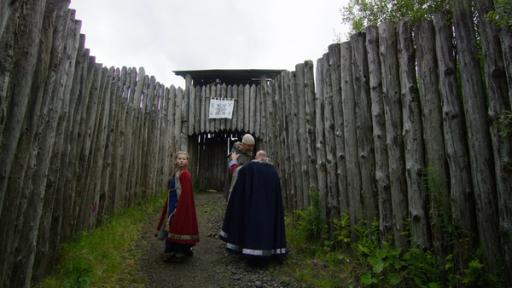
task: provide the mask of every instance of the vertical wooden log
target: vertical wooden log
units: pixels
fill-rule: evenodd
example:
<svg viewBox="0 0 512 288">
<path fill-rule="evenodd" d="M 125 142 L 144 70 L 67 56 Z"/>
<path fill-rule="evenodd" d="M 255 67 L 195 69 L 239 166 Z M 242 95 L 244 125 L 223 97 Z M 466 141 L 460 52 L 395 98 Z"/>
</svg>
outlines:
<svg viewBox="0 0 512 288">
<path fill-rule="evenodd" d="M 473 24 L 471 2 L 457 0 L 452 4 L 453 12 L 455 36 L 457 44 L 458 60 L 461 72 L 463 102 L 466 120 L 471 168 L 477 215 L 477 219 L 480 241 L 487 264 L 491 272 L 498 272 L 499 266 L 497 259 L 501 259 L 499 230 L 495 181 L 492 154 L 490 150 L 491 142 L 488 127 L 486 111 L 486 102 L 477 55 L 475 34 L 472 30 Z"/>
<path fill-rule="evenodd" d="M 225 83 L 221 87 L 221 91 L 220 98 L 225 100 L 230 98 L 231 95 L 228 95 L 228 88 Z M 219 122 L 219 131 L 220 131 L 224 132 L 226 129 L 226 118 L 222 118 Z"/>
<path fill-rule="evenodd" d="M 53 195 L 53 209 L 49 209 L 48 213 L 43 212 L 40 223 L 36 248 L 32 281 L 35 282 L 41 279 L 48 272 L 61 238 L 62 221 L 64 206 L 64 185 L 68 174 L 68 170 L 66 166 L 66 155 L 68 152 L 70 138 L 68 129 L 71 124 L 72 119 L 77 96 L 76 91 L 71 92 L 74 79 L 77 55 L 78 55 L 80 40 L 80 23 L 74 19 L 76 13 L 71 9 L 68 22 L 69 28 L 66 37 L 64 56 L 67 65 L 63 91 L 63 98 L 61 114 L 57 120 L 57 124 L 54 147 L 50 161 L 45 197 L 49 195 Z"/>
<path fill-rule="evenodd" d="M 176 90 L 176 98 L 174 116 L 174 137 L 176 146 L 176 150 L 175 151 L 181 150 L 181 140 L 182 120 L 182 115 L 181 110 L 183 109 L 182 104 L 183 106 L 183 91 L 179 86 Z"/>
<path fill-rule="evenodd" d="M 206 103 L 207 91 L 207 87 L 206 85 L 202 85 L 201 88 L 201 114 L 200 112 L 201 117 L 200 122 L 201 122 L 200 129 L 200 133 L 202 133 L 206 131 L 206 125 L 207 107 Z"/>
<path fill-rule="evenodd" d="M 184 91 L 180 88 L 178 88 L 177 90 L 177 94 L 178 96 L 181 92 L 182 95 L 176 97 L 180 98 L 182 98 L 181 109 L 181 115 L 182 113 L 181 119 L 182 119 L 181 123 L 180 144 L 179 149 L 185 151 L 188 147 L 188 139 L 187 135 L 188 125 L 186 114 L 187 109 L 188 110 L 187 106 L 189 105 L 188 99 L 186 99 L 184 95 Z"/>
<path fill-rule="evenodd" d="M 286 132 L 285 145 L 289 150 L 287 156 L 287 160 L 289 164 L 287 179 L 290 179 L 288 190 L 289 192 L 288 204 L 291 209 L 297 209 L 297 192 L 298 194 L 296 167 L 297 169 L 296 156 L 294 160 L 291 155 L 297 155 L 298 151 L 297 152 L 296 138 L 294 138 L 295 132 L 292 119 L 294 119 L 292 102 L 293 98 L 290 94 L 292 90 L 291 88 L 293 77 L 291 72 L 287 71 L 281 73 L 282 79 L 282 103 L 283 107 L 287 107 L 285 111 L 285 118 L 284 123 L 286 124 L 285 129 Z"/>
<path fill-rule="evenodd" d="M 426 169 L 428 194 L 430 198 L 430 206 L 432 240 L 436 254 L 445 258 L 448 252 L 447 246 L 449 241 L 447 228 L 452 222 L 451 218 L 450 197 L 444 140 L 443 135 L 442 109 L 439 91 L 438 71 L 436 57 L 435 46 L 436 41 L 432 21 L 421 22 L 415 29 L 414 34 L 415 35 L 419 93 L 422 112 L 423 134 L 426 156 Z"/>
<path fill-rule="evenodd" d="M 320 207 L 323 217 L 327 217 L 327 193 L 328 191 L 327 176 L 326 151 L 325 134 L 327 127 L 324 126 L 325 122 L 324 110 L 326 109 L 324 102 L 325 96 L 324 91 L 325 79 L 326 75 L 323 73 L 328 70 L 324 67 L 327 65 L 326 60 L 326 56 L 317 60 L 316 74 L 316 78 L 315 109 L 315 137 L 316 141 L 315 145 L 316 151 L 316 166 L 318 182 L 318 190 L 320 201 Z"/>
<path fill-rule="evenodd" d="M 332 95 L 331 105 L 327 103 L 325 109 L 329 109 L 332 116 L 326 115 L 332 117 L 333 131 L 334 142 L 329 144 L 330 140 L 326 137 L 327 145 L 332 145 L 331 149 L 334 154 L 334 162 L 333 166 L 335 174 L 329 174 L 331 178 L 336 177 L 333 183 L 332 192 L 334 198 L 335 196 L 338 202 L 337 207 L 339 214 L 332 214 L 337 216 L 349 213 L 349 202 L 347 186 L 347 175 L 345 145 L 345 137 L 342 98 L 341 78 L 340 74 L 342 70 L 348 69 L 351 67 L 341 67 L 340 58 L 340 44 L 331 44 L 328 48 L 328 71 L 324 78 L 327 83 L 325 87 L 330 90 L 325 95 Z"/>
<path fill-rule="evenodd" d="M 245 96 L 244 92 L 245 88 L 244 85 L 240 84 L 237 87 L 238 92 L 237 93 L 238 98 L 237 113 L 238 120 L 237 121 L 237 130 L 239 131 L 243 131 L 245 121 L 244 118 L 245 117 L 244 113 L 245 105 L 244 106 Z"/>
<path fill-rule="evenodd" d="M 35 56 L 38 60 L 34 68 L 33 82 L 27 96 L 27 110 L 22 119 L 20 138 L 15 148 L 15 155 L 3 155 L 4 151 L 0 152 L 1 157 L 12 157 L 12 165 L 9 177 L 1 178 L 0 183 L 0 277 L 0 286 L 8 287 L 8 271 L 12 263 L 10 256 L 15 245 L 15 234 L 17 225 L 22 225 L 22 216 L 26 207 L 26 200 L 29 196 L 31 191 L 23 189 L 25 179 L 30 179 L 27 170 L 31 172 L 29 160 L 34 152 L 32 148 L 38 126 L 39 115 L 41 108 L 45 84 L 49 70 L 51 52 L 53 41 L 53 33 L 56 14 L 54 8 L 47 11 L 44 18 L 42 35 L 32 35 L 41 39 L 41 45 Z M 1 89 L 0 106 L 9 103 L 16 103 L 16 99 L 10 99 L 17 96 L 7 94 L 7 90 Z M 0 61 L 7 69 L 8 61 L 14 59 L 5 59 L 3 54 Z M 7 163 L 2 162 L 1 172 L 6 174 Z M 5 111 L 0 111 L 0 121 L 4 121 L 6 116 Z M 0 72 L 2 75 L 11 71 L 6 70 Z M 0 53 L 8 53 L 7 48 Z M 31 10 L 38 8 L 30 6 Z M 1 149 L 7 149 L 5 145 Z"/>
<path fill-rule="evenodd" d="M 73 212 L 73 218 L 71 230 L 73 234 L 82 230 L 83 224 L 82 220 L 85 214 L 85 206 L 87 177 L 90 170 L 89 156 L 94 124 L 94 118 L 96 114 L 98 93 L 97 92 L 101 83 L 101 74 L 102 72 L 101 65 L 96 64 L 94 57 L 89 57 L 88 62 L 87 79 L 83 79 L 86 83 L 85 88 L 83 92 L 85 96 L 84 110 L 82 111 L 79 130 L 82 132 L 79 135 L 81 141 L 78 141 L 79 147 L 77 147 L 77 158 L 84 162 L 85 164 L 85 169 L 80 166 L 84 166 L 80 161 L 75 161 L 73 169 L 76 176 L 81 171 L 82 177 L 79 178 L 75 188 L 75 206 Z"/>
<path fill-rule="evenodd" d="M 302 63 L 295 66 L 295 86 L 294 84 L 296 102 L 297 120 L 297 142 L 299 153 L 294 157 L 297 157 L 299 161 L 299 167 L 301 174 L 299 181 L 303 181 L 301 185 L 302 189 L 298 195 L 300 197 L 299 202 L 301 203 L 300 207 L 307 207 L 309 196 L 309 173 L 307 159 L 308 135 L 306 132 L 306 117 L 305 108 L 306 104 L 305 100 L 304 79 L 304 64 Z"/>
<path fill-rule="evenodd" d="M 465 124 L 462 103 L 458 93 L 456 71 L 453 47 L 453 34 L 450 26 L 447 22 L 444 15 L 438 14 L 433 17 L 436 37 L 435 43 L 436 47 L 438 75 L 439 75 L 439 89 L 441 96 L 442 104 L 443 126 L 444 140 L 446 155 L 449 167 L 450 183 L 450 191 L 452 207 L 451 211 L 454 224 L 462 230 L 463 234 L 472 235 L 476 230 L 475 215 L 475 211 L 471 181 L 471 175 L 467 144 L 465 133 L 466 129 Z"/>
<path fill-rule="evenodd" d="M 366 40 L 366 36 L 363 32 L 351 36 L 352 53 L 354 93 L 355 99 L 357 145 L 358 149 L 358 156 L 361 178 L 361 187 L 364 213 L 369 224 L 376 220 L 378 216 L 378 206 L 375 176 L 375 162 L 373 138 L 373 134 L 370 93 L 369 88 L 369 77 L 367 53 L 365 44 Z"/>
<path fill-rule="evenodd" d="M 67 161 L 68 172 L 65 189 L 64 200 L 64 204 L 62 231 L 62 242 L 67 241 L 72 234 L 73 224 L 75 217 L 74 211 L 77 207 L 76 194 L 76 188 L 79 182 L 77 164 L 80 152 L 79 148 L 83 138 L 83 121 L 89 97 L 85 90 L 91 87 L 87 85 L 93 81 L 87 81 L 91 79 L 92 70 L 89 64 L 89 50 L 80 48 L 79 55 L 77 59 L 76 70 L 72 93 L 77 95 L 73 118 L 69 138 L 71 139 L 70 150 Z M 85 43 L 85 35 L 81 35 L 80 43 L 80 47 L 84 47 Z"/>
<path fill-rule="evenodd" d="M 250 102 L 250 92 L 251 88 L 249 84 L 244 85 L 244 100 L 243 104 L 244 110 L 244 122 L 243 129 L 241 129 L 245 132 L 250 132 Z"/>
<path fill-rule="evenodd" d="M 257 89 L 255 85 L 256 84 L 252 84 L 251 83 L 249 93 L 250 91 L 249 98 L 249 122 L 248 131 L 253 134 L 255 133 L 256 119 L 256 107 Z"/>
<path fill-rule="evenodd" d="M 507 111 L 511 112 L 511 100 L 508 95 L 512 89 L 512 85 L 507 87 L 507 82 L 505 68 L 503 64 L 503 54 L 498 32 L 498 28 L 494 24 L 490 22 L 487 16 L 495 8 L 492 0 L 477 0 L 477 10 L 480 17 L 479 34 L 482 40 L 482 50 L 484 58 L 484 78 L 486 86 L 486 90 L 488 107 L 487 111 L 488 119 L 492 122 L 496 121 L 500 115 Z M 498 249 L 502 251 L 501 255 L 505 262 L 505 268 L 504 273 L 508 285 L 512 285 L 512 246 L 512 135 L 505 136 L 501 134 L 496 125 L 490 125 L 491 142 L 493 146 L 494 165 L 496 177 L 496 187 L 499 213 L 499 229 L 501 245 Z"/>
<path fill-rule="evenodd" d="M 187 135 L 192 135 L 194 132 L 194 128 L 195 122 L 194 124 L 195 116 L 195 90 L 193 85 L 192 80 L 189 75 L 187 75 L 186 86 L 188 90 L 185 95 L 189 98 L 188 103 L 188 124 L 188 128 Z"/>
<path fill-rule="evenodd" d="M 255 107 L 254 128 L 254 132 L 255 136 L 261 139 L 263 137 L 260 133 L 261 119 L 262 115 L 261 98 L 262 94 L 261 88 L 261 84 L 255 84 Z"/>
<path fill-rule="evenodd" d="M 502 50 L 503 61 L 507 79 L 508 87 L 508 97 L 509 109 L 512 110 L 512 52 L 512 31 L 506 28 L 501 28 L 499 32 L 499 36 Z"/>
<path fill-rule="evenodd" d="M 2 38 L 3 33 L 10 19 L 13 14 L 16 15 L 20 5 L 20 1 L 11 1 L 3 0 L 1 1 L 0 2 L 0 38 Z"/>
<path fill-rule="evenodd" d="M 39 166 L 27 181 L 32 181 L 33 190 L 29 197 L 27 204 L 28 209 L 24 213 L 18 240 L 12 239 L 16 242 L 16 247 L 13 252 L 14 260 L 11 267 L 11 277 L 6 277 L 3 281 L 10 281 L 10 287 L 30 287 L 36 251 L 37 239 L 40 221 L 45 212 L 49 212 L 50 209 L 44 209 L 46 204 L 51 203 L 52 199 L 49 202 L 40 200 L 45 199 L 46 185 L 48 179 L 47 175 L 54 146 L 58 120 L 64 100 L 64 91 L 67 75 L 70 65 L 74 65 L 74 61 L 63 61 L 72 55 L 77 53 L 76 49 L 65 49 L 66 42 L 70 27 L 70 15 L 67 9 L 67 2 L 56 9 L 58 22 L 57 26 L 57 31 L 54 35 L 54 43 L 59 42 L 58 49 L 54 49 L 51 61 L 53 81 L 48 81 L 45 90 L 45 99 L 43 103 L 44 110 L 41 114 L 43 121 L 39 121 L 40 125 L 38 129 L 39 135 L 44 135 L 35 143 L 39 148 L 36 162 Z M 78 34 L 76 34 L 75 40 L 78 41 Z"/>
<path fill-rule="evenodd" d="M 215 98 L 216 96 L 216 91 L 215 84 L 209 84 L 208 87 L 209 94 L 207 91 L 207 95 L 206 118 L 206 132 L 214 132 L 214 120 L 209 118 L 210 102 L 210 100 Z"/>
<path fill-rule="evenodd" d="M 400 84 L 398 70 L 397 43 L 395 27 L 392 23 L 387 22 L 379 25 L 379 53 L 381 61 L 381 65 L 384 106 L 384 110 L 386 122 L 386 143 L 388 152 L 390 185 L 393 213 L 393 226 L 395 243 L 397 247 L 407 247 L 407 238 L 404 234 L 408 211 L 407 196 L 403 150 L 403 140 L 401 136 L 402 130 L 402 111 L 400 97 Z"/>
<path fill-rule="evenodd" d="M 304 84 L 306 103 L 305 111 L 306 115 L 306 129 L 308 142 L 307 149 L 307 168 L 309 172 L 309 185 L 318 191 L 318 178 L 316 166 L 316 121 L 315 98 L 314 68 L 312 61 L 309 60 L 304 63 L 304 71 L 305 75 L 304 80 Z M 268 105 L 269 112 L 268 114 L 270 119 L 266 121 L 268 127 L 272 126 L 273 121 L 272 120 L 273 106 Z M 309 198 L 304 202 L 307 207 L 310 203 Z"/>
<path fill-rule="evenodd" d="M 170 100 L 168 113 L 169 123 L 169 144 L 168 148 L 170 153 L 170 162 L 171 160 L 170 167 L 172 168 L 174 164 L 175 153 L 177 150 L 175 142 L 175 123 L 174 118 L 175 120 L 176 95 L 176 91 L 175 86 L 171 85 L 169 93 Z M 204 86 L 203 85 L 202 93 L 202 95 L 204 90 Z M 204 112 L 203 107 L 202 108 L 202 112 Z M 202 125 L 204 125 L 204 123 L 202 120 Z M 201 98 L 205 99 L 205 97 Z"/>
<path fill-rule="evenodd" d="M 345 138 L 347 177 L 347 186 L 351 224 L 354 227 L 363 221 L 363 212 L 361 192 L 361 176 L 359 166 L 356 127 L 356 119 L 354 87 L 351 65 L 352 65 L 352 48 L 350 42 L 343 42 L 340 47 L 340 64 L 342 68 L 341 75 L 341 89 Z M 353 241 L 355 238 L 353 234 Z"/>
<path fill-rule="evenodd" d="M 131 124 L 133 133 L 130 142 L 132 143 L 131 147 L 130 167 L 132 167 L 129 172 L 128 178 L 130 182 L 130 190 L 126 200 L 129 204 L 134 199 L 136 194 L 140 191 L 138 177 L 141 168 L 139 160 L 140 150 L 140 140 L 141 131 L 140 124 L 142 120 L 141 116 L 142 114 L 141 108 L 143 88 L 144 88 L 146 78 L 145 71 L 141 66 L 138 72 L 136 84 L 134 91 L 133 99 L 131 102 Z M 174 101 L 176 97 L 172 97 L 171 100 Z M 174 107 L 174 102 L 172 102 L 172 107 Z"/>
<path fill-rule="evenodd" d="M 422 134 L 421 112 L 419 95 L 416 81 L 415 62 L 415 58 L 410 23 L 406 20 L 401 20 L 398 25 L 399 41 L 399 60 L 403 123 L 403 133 L 405 153 L 406 178 L 407 182 L 409 212 L 411 231 L 411 241 L 414 246 L 420 246 L 426 248 L 430 248 L 431 244 L 428 226 L 429 224 L 427 216 L 426 205 L 427 201 L 426 188 L 423 182 L 423 176 L 425 164 Z"/>
<path fill-rule="evenodd" d="M 325 55 L 325 62 L 323 74 L 324 76 L 324 119 L 326 154 L 327 182 L 327 216 L 329 220 L 348 212 L 348 197 L 345 189 L 340 189 L 340 180 L 345 180 L 338 177 L 338 167 L 343 164 L 337 165 L 338 155 L 341 155 L 340 150 L 337 150 L 338 141 L 344 138 L 340 138 L 341 134 L 337 133 L 344 126 L 339 122 L 337 124 L 336 120 L 340 120 L 336 114 L 340 115 L 341 108 L 341 89 L 339 84 L 338 71 L 336 61 L 340 56 L 333 56 L 333 46 L 331 46 L 331 53 Z M 334 105 L 335 102 L 340 106 Z"/>
<path fill-rule="evenodd" d="M 201 129 L 201 114 L 202 94 L 202 86 L 197 85 L 194 87 L 195 93 L 195 107 L 194 134 L 196 134 L 200 133 Z M 197 156 L 196 154 L 196 160 L 194 161 L 197 161 Z"/>
<path fill-rule="evenodd" d="M 388 164 L 388 156 L 386 148 L 386 131 L 384 110 L 382 84 L 382 78 L 379 53 L 379 43 L 378 28 L 375 26 L 371 26 L 366 29 L 366 39 L 367 55 L 369 70 L 369 81 L 371 102 L 371 106 L 375 163 L 375 177 L 378 196 L 378 204 L 379 226 L 380 233 L 383 240 L 388 240 L 392 239 L 393 224 L 393 213 L 391 203 L 391 197 Z"/>
<path fill-rule="evenodd" d="M 230 130 L 233 131 L 237 130 L 238 122 L 238 106 L 239 102 L 238 89 L 236 85 L 232 85 L 234 86 L 230 86 L 231 94 L 231 96 L 234 102 L 232 117 L 228 122 L 230 122 Z"/>
<path fill-rule="evenodd" d="M 24 6 L 15 17 L 10 18 L 12 22 L 9 29 L 13 29 L 8 39 L 10 40 L 9 44 L 0 38 L 0 50 L 4 50 L 0 55 L 0 65 L 4 67 L 0 73 L 0 162 L 2 164 L 0 167 L 0 214 L 4 205 L 5 190 L 8 180 L 20 134 L 30 94 L 31 84 L 32 83 L 36 66 L 46 1 L 27 1 Z M 15 45 L 16 49 L 11 51 L 8 55 L 7 45 Z M 3 25 L 9 25 L 7 22 Z M 1 19 L 2 22 L 7 20 Z"/>
<path fill-rule="evenodd" d="M 236 121 L 234 117 L 236 112 L 235 112 L 234 108 L 236 107 L 233 107 L 233 112 L 230 118 L 225 119 L 224 128 L 225 131 L 229 131 L 233 129 L 232 126 L 234 119 Z M 232 100 L 234 99 L 233 91 L 233 87 L 232 85 L 228 85 L 226 89 L 226 95 L 227 99 Z"/>
</svg>

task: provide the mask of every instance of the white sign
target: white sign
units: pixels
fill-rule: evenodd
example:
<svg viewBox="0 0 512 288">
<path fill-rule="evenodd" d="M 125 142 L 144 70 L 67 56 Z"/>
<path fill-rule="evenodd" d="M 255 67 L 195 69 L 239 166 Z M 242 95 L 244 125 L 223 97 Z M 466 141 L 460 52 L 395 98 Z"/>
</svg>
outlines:
<svg viewBox="0 0 512 288">
<path fill-rule="evenodd" d="M 234 100 L 230 99 L 211 99 L 210 101 L 209 114 L 209 119 L 213 119 L 226 118 L 231 119 L 234 105 Z"/>
</svg>

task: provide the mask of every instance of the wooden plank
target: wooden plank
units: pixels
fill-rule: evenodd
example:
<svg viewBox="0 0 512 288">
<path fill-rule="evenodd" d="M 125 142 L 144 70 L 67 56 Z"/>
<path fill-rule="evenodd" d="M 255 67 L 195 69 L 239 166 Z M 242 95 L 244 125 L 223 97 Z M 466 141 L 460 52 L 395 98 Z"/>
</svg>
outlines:
<svg viewBox="0 0 512 288">
<path fill-rule="evenodd" d="M 414 50 L 412 40 L 412 31 L 410 23 L 405 20 L 401 20 L 398 25 L 399 41 L 399 61 L 400 79 L 402 99 L 403 133 L 405 153 L 406 176 L 408 193 L 408 198 L 411 233 L 411 244 L 427 248 L 431 248 L 431 242 L 429 232 L 428 212 L 426 210 L 427 199 L 426 188 L 423 182 L 422 175 L 425 169 L 425 164 L 422 134 L 421 112 L 419 94 L 416 79 Z"/>
<path fill-rule="evenodd" d="M 366 29 L 366 39 L 367 55 L 369 70 L 369 82 L 370 90 L 373 136 L 375 163 L 375 177 L 378 196 L 379 228 L 382 239 L 388 241 L 392 239 L 393 222 L 388 164 L 388 157 L 386 147 L 386 131 L 383 101 L 382 82 L 382 77 L 380 64 L 378 30 L 377 26 L 371 26 Z"/>
<path fill-rule="evenodd" d="M 394 235 L 395 245 L 402 248 L 408 246 L 407 238 L 404 234 L 407 228 L 405 227 L 407 222 L 408 214 L 407 187 L 406 189 L 404 154 L 403 140 L 401 136 L 402 130 L 402 111 L 400 97 L 400 86 L 398 68 L 396 29 L 394 25 L 389 22 L 379 24 L 379 53 L 381 61 L 381 65 L 384 106 L 384 110 L 386 122 L 386 141 L 389 164 L 390 187 L 393 211 Z"/>
<path fill-rule="evenodd" d="M 340 47 L 340 63 L 341 67 L 348 67 L 341 70 L 341 90 L 345 138 L 345 149 L 347 173 L 347 186 L 351 224 L 354 227 L 359 224 L 364 218 L 361 195 L 361 178 L 358 157 L 356 117 L 354 87 L 351 65 L 352 65 L 352 48 L 350 42 L 343 42 Z M 353 234 L 353 241 L 355 238 L 355 234 Z"/>
<path fill-rule="evenodd" d="M 460 67 L 461 74 L 463 103 L 466 117 L 467 135 L 477 215 L 478 233 L 483 250 L 485 261 L 492 273 L 499 270 L 497 259 L 501 259 L 500 242 L 498 222 L 498 206 L 496 196 L 496 187 L 494 177 L 492 152 L 490 151 L 491 141 L 488 129 L 490 125 L 487 121 L 485 91 L 482 85 L 481 73 L 477 56 L 475 32 L 472 31 L 473 15 L 471 3 L 463 1 L 455 1 L 452 5 L 454 21 L 454 29 L 457 46 L 457 57 Z"/>
</svg>

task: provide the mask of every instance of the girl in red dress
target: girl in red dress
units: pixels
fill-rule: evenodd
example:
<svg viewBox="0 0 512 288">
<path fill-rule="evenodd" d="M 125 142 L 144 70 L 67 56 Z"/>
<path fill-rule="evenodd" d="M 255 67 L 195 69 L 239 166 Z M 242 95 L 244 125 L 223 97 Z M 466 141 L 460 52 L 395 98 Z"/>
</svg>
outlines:
<svg viewBox="0 0 512 288">
<path fill-rule="evenodd" d="M 160 235 L 165 235 L 161 239 L 165 239 L 165 252 L 167 261 L 182 260 L 188 256 L 192 256 L 192 252 L 191 248 L 199 241 L 199 237 L 193 190 L 192 179 L 191 174 L 188 169 L 188 153 L 183 151 L 178 151 L 176 155 L 176 173 L 169 181 L 169 194 L 164 205 L 157 228 L 160 232 Z"/>
</svg>

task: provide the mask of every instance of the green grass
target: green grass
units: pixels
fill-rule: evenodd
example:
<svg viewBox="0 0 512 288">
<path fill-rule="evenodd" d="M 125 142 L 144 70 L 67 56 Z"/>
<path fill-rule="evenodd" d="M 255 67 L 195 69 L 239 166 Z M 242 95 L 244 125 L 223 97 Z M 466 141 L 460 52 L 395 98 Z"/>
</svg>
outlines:
<svg viewBox="0 0 512 288">
<path fill-rule="evenodd" d="M 163 195 L 151 199 L 146 202 L 135 207 L 126 209 L 106 220 L 105 224 L 90 232 L 83 232 L 74 240 L 64 245 L 59 257 L 59 261 L 53 274 L 42 281 L 38 287 L 46 288 L 59 287 L 125 287 L 124 283 L 129 283 L 131 287 L 144 286 L 144 280 L 136 274 L 138 253 L 133 249 L 136 241 L 140 235 L 147 217 L 161 208 Z"/>
</svg>

